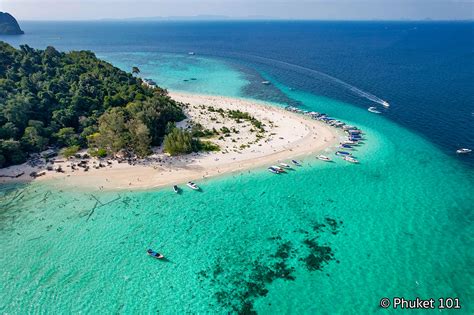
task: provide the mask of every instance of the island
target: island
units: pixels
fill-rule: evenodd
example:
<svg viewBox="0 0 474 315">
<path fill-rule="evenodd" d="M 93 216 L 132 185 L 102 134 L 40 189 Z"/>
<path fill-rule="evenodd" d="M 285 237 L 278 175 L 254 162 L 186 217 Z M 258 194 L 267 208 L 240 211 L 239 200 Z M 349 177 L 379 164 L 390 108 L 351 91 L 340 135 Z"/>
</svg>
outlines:
<svg viewBox="0 0 474 315">
<path fill-rule="evenodd" d="M 337 143 L 340 136 L 337 130 L 320 121 L 272 105 L 237 98 L 169 92 L 149 80 L 138 77 L 139 69 L 135 66 L 129 74 L 98 58 L 90 51 L 59 52 L 53 46 L 40 51 L 23 44 L 18 50 L 0 41 L 0 58 L 5 59 L 0 65 L 0 166 L 1 182 L 40 179 L 54 179 L 58 185 L 99 189 L 122 189 L 160 187 L 254 168 L 288 163 L 292 160 L 313 154 Z"/>
<path fill-rule="evenodd" d="M 25 33 L 21 30 L 21 29 L 17 21 L 11 14 L 4 12 L 0 12 L 0 35 L 20 35 Z"/>
</svg>

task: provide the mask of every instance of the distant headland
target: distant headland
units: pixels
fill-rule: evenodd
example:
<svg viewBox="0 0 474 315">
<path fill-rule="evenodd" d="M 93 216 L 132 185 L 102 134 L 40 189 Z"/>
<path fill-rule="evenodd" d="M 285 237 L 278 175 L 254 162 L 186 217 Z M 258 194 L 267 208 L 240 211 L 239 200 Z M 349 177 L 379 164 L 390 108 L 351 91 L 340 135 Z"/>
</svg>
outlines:
<svg viewBox="0 0 474 315">
<path fill-rule="evenodd" d="M 24 34 L 15 18 L 10 14 L 5 12 L 0 12 L 0 35 L 19 35 Z"/>
</svg>

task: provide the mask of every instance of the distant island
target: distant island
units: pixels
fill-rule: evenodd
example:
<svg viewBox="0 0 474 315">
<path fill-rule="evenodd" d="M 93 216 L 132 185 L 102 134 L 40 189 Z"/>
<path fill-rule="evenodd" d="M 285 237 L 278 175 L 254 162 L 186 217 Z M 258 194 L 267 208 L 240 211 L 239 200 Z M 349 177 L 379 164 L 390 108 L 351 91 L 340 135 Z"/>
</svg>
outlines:
<svg viewBox="0 0 474 315">
<path fill-rule="evenodd" d="M 0 12 L 0 35 L 20 35 L 25 33 L 21 30 L 21 29 L 17 21 L 11 14 L 5 12 Z"/>
<path fill-rule="evenodd" d="M 269 16 L 257 15 L 253 15 L 238 17 L 234 17 L 223 15 L 194 15 L 192 16 L 146 16 L 140 17 L 118 18 L 105 18 L 100 20 L 107 21 L 144 21 L 148 22 L 159 21 L 238 21 L 271 20 L 283 20 L 280 18 Z"/>
</svg>

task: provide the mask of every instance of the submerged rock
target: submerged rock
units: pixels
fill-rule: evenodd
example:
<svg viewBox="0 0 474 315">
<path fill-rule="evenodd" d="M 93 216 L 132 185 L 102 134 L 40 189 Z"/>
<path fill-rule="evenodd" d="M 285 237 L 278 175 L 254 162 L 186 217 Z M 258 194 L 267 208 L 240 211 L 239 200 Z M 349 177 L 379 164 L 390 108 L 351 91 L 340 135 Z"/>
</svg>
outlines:
<svg viewBox="0 0 474 315">
<path fill-rule="evenodd" d="M 15 18 L 11 15 L 8 13 L 0 12 L 0 35 L 19 35 L 24 34 Z"/>
</svg>

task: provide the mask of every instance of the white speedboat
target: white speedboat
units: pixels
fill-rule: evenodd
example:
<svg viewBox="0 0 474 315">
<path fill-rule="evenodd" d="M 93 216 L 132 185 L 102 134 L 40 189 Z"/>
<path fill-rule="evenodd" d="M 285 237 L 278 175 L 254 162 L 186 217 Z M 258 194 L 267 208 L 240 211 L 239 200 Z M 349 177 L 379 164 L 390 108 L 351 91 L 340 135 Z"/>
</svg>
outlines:
<svg viewBox="0 0 474 315">
<path fill-rule="evenodd" d="M 349 156 L 345 156 L 343 159 L 346 161 L 350 162 L 351 163 L 355 163 L 355 164 L 359 163 L 359 161 L 353 157 Z"/>
<path fill-rule="evenodd" d="M 320 160 L 325 161 L 330 161 L 332 160 L 328 157 L 323 155 L 319 155 L 316 157 Z"/>
<path fill-rule="evenodd" d="M 190 182 L 187 183 L 187 186 L 192 189 L 195 190 L 199 190 L 200 188 L 199 186 L 194 183 L 190 181 Z"/>
<path fill-rule="evenodd" d="M 269 81 L 262 81 L 261 83 L 265 85 L 269 85 L 272 83 Z"/>
<path fill-rule="evenodd" d="M 289 169 L 292 167 L 288 164 L 286 163 L 280 163 L 278 164 L 284 168 Z"/>
<path fill-rule="evenodd" d="M 464 148 L 460 148 L 462 149 L 459 149 L 455 152 L 458 154 L 467 154 L 472 152 L 472 150 L 470 149 Z"/>
<path fill-rule="evenodd" d="M 188 55 L 195 55 L 195 52 L 189 52 Z"/>
<path fill-rule="evenodd" d="M 369 107 L 368 110 L 369 112 L 377 114 L 378 114 L 382 113 L 375 108 L 377 107 Z"/>
<path fill-rule="evenodd" d="M 385 107 L 389 107 L 391 105 L 386 101 L 382 100 L 381 105 Z"/>
</svg>

